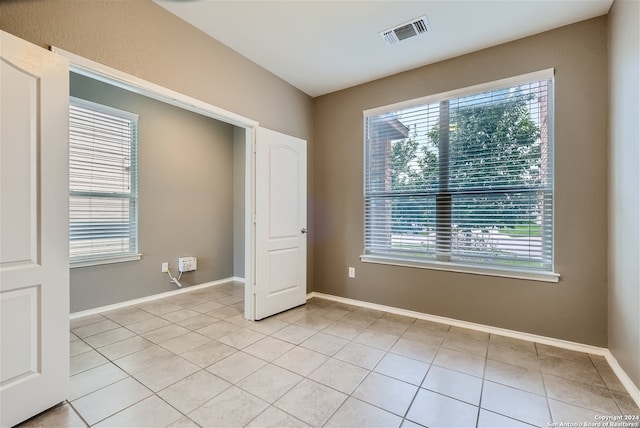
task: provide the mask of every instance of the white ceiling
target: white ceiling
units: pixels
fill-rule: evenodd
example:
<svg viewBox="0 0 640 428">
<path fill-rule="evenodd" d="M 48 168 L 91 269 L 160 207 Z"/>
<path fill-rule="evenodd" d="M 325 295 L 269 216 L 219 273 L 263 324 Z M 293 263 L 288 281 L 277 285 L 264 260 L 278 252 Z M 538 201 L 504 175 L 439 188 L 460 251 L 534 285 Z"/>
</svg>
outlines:
<svg viewBox="0 0 640 428">
<path fill-rule="evenodd" d="M 309 0 L 287 1 L 263 1 L 155 0 L 158 4 L 199 29 L 308 94 L 314 97 L 383 77 L 590 18 L 606 14 L 614 0 L 559 0 L 393 1 L 313 1 Z M 380 37 L 379 32 L 408 21 L 426 14 L 432 31 L 390 46 Z"/>
</svg>

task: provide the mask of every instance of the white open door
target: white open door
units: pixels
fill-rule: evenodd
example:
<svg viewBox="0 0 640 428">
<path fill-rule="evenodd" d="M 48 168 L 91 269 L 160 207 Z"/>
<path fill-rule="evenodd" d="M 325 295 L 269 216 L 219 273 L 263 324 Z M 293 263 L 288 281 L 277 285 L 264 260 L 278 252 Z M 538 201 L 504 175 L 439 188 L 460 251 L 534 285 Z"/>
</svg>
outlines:
<svg viewBox="0 0 640 428">
<path fill-rule="evenodd" d="M 0 302 L 0 427 L 12 426 L 66 399 L 69 379 L 69 275 L 68 252 L 68 119 L 69 79 L 67 60 L 4 32 L 0 32 Z"/>
<path fill-rule="evenodd" d="M 306 244 L 307 240 L 306 195 L 306 164 L 306 141 L 259 127 L 256 132 L 256 185 L 255 189 L 256 219 L 256 260 L 255 319 L 258 320 L 294 307 L 304 304 L 306 300 Z"/>
</svg>

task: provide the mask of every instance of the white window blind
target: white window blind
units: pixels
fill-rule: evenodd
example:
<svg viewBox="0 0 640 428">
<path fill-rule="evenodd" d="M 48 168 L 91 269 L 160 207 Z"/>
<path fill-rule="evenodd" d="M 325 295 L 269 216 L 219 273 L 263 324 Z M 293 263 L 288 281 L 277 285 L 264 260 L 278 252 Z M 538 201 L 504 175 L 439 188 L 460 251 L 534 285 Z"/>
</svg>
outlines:
<svg viewBox="0 0 640 428">
<path fill-rule="evenodd" d="M 553 79 L 549 78 L 464 95 L 453 98 L 444 97 L 428 103 L 365 116 L 365 231 L 364 254 L 399 260 L 416 261 L 421 260 L 553 272 L 553 141 L 552 122 Z"/>
<path fill-rule="evenodd" d="M 70 105 L 69 175 L 70 197 L 69 219 L 70 225 L 70 259 L 72 264 L 97 262 L 137 255 L 137 115 L 72 97 Z"/>
</svg>

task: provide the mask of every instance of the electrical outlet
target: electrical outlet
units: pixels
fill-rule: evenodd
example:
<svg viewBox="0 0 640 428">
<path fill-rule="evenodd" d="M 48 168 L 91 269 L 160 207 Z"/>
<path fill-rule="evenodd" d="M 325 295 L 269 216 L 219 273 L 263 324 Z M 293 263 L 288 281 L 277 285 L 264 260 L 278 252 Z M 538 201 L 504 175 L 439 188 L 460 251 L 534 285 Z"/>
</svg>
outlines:
<svg viewBox="0 0 640 428">
<path fill-rule="evenodd" d="M 162 266 L 161 269 L 163 270 L 160 270 L 164 273 L 168 272 L 168 262 L 162 262 Z"/>
<path fill-rule="evenodd" d="M 348 270 L 348 274 L 349 278 L 355 278 L 355 267 L 349 267 Z"/>
</svg>

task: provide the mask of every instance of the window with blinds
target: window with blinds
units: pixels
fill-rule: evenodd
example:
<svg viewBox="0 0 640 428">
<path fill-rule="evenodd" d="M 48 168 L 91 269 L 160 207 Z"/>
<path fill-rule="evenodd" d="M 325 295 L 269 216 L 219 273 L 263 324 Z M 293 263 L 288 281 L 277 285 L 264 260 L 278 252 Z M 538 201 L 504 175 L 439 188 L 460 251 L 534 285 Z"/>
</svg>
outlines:
<svg viewBox="0 0 640 428">
<path fill-rule="evenodd" d="M 456 97 L 431 97 L 419 103 L 403 103 L 402 108 L 376 109 L 375 114 L 365 115 L 365 225 L 364 254 L 399 261 L 427 261 L 515 270 L 553 271 L 553 79 L 550 73 L 542 79 L 514 83 L 512 78 L 507 86 L 492 85 L 483 91 L 463 93 L 457 91 Z"/>
<path fill-rule="evenodd" d="M 69 160 L 69 179 L 70 199 L 69 216 L 70 260 L 72 265 L 89 265 L 132 258 L 137 260 L 137 155 L 137 115 L 109 107 L 71 97 L 70 106 Z"/>
</svg>

